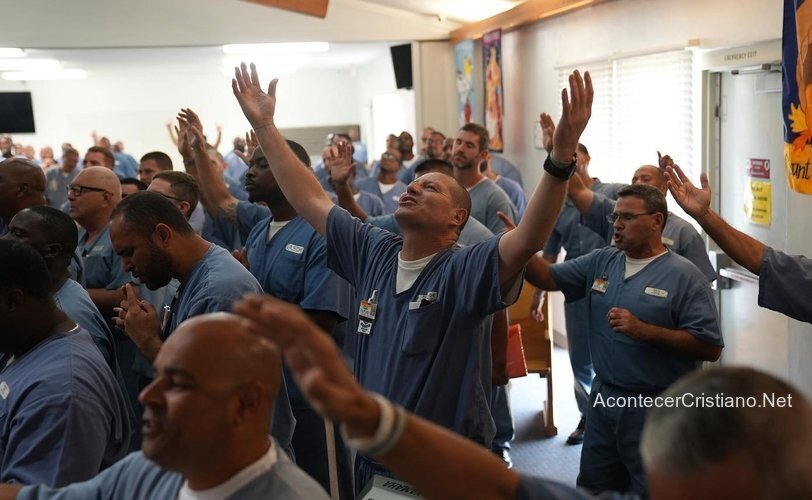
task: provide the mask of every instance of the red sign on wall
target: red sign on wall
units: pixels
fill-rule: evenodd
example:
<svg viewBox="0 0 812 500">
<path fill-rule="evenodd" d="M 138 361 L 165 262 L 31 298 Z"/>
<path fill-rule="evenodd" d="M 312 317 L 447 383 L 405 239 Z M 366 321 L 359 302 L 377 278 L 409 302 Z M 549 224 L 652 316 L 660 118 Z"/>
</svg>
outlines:
<svg viewBox="0 0 812 500">
<path fill-rule="evenodd" d="M 766 179 L 770 179 L 770 159 L 758 159 L 750 158 L 749 161 L 748 175 L 753 178 Z"/>
</svg>

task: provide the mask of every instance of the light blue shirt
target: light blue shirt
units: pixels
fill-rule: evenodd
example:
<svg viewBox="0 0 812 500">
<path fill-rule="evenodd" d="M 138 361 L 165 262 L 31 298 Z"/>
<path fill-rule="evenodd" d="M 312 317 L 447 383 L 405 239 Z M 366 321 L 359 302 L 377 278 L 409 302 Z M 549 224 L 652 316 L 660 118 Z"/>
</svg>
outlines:
<svg viewBox="0 0 812 500">
<path fill-rule="evenodd" d="M 358 181 L 356 185 L 359 190 L 366 192 L 379 198 L 383 203 L 385 214 L 390 214 L 396 211 L 399 203 L 400 197 L 406 190 L 406 186 L 402 181 L 397 181 L 387 193 L 382 193 L 377 177 L 369 177 L 369 178 Z"/>
<path fill-rule="evenodd" d="M 758 305 L 779 312 L 797 320 L 812 323 L 812 304 L 809 299 L 809 293 L 812 288 L 812 261 L 804 256 L 791 256 L 783 252 L 765 246 L 764 253 L 759 273 L 759 288 Z"/>
<path fill-rule="evenodd" d="M 339 207 L 334 207 L 329 214 L 327 224 L 328 265 L 357 289 L 350 327 L 356 325 L 367 333 L 356 333 L 354 348 L 355 376 L 366 389 L 383 395 L 412 412 L 489 447 L 494 434 L 494 425 L 489 409 L 491 368 L 490 345 L 491 315 L 506 306 L 499 282 L 498 237 L 464 249 L 453 247 L 436 255 L 408 290 L 395 294 L 398 255 L 402 246 L 401 238 L 389 232 L 361 222 Z M 356 306 L 370 298 L 377 303 L 373 321 L 359 316 Z"/>
<path fill-rule="evenodd" d="M 472 202 L 470 216 L 478 220 L 495 234 L 500 232 L 505 228 L 504 224 L 497 214 L 500 211 L 507 215 L 511 220 L 516 221 L 516 209 L 506 193 L 488 178 L 484 178 L 479 182 L 468 190 Z"/>
<path fill-rule="evenodd" d="M 495 181 L 498 186 L 506 193 L 516 209 L 516 223 L 519 223 L 527 207 L 527 198 L 521 185 L 517 182 L 509 178 L 499 175 Z"/>
<path fill-rule="evenodd" d="M 185 479 L 179 473 L 163 469 L 153 462 L 144 457 L 143 452 L 134 452 L 91 480 L 56 489 L 40 486 L 29 486 L 22 489 L 17 495 L 17 500 L 77 500 L 100 499 L 131 500 L 176 500 Z M 329 498 L 322 488 L 293 463 L 277 446 L 277 462 L 269 469 L 251 481 L 228 498 L 232 500 L 263 500 L 267 499 L 290 500 L 325 500 Z"/>
<path fill-rule="evenodd" d="M 249 168 L 241 158 L 232 150 L 225 155 L 224 158 L 227 164 L 226 175 L 234 179 L 242 179 Z"/>
<path fill-rule="evenodd" d="M 0 481 L 61 486 L 91 478 L 126 455 L 130 438 L 127 403 L 111 371 L 86 331 L 78 329 L 70 333 L 52 335 L 18 358 L 0 373 L 0 390 L 8 391 L 0 401 Z M 9 355 L 3 355 L 0 366 L 5 366 Z"/>
<path fill-rule="evenodd" d="M 84 229 L 80 229 L 79 240 L 79 247 L 84 264 L 86 288 L 91 289 L 105 289 L 112 290 L 132 281 L 131 273 L 124 271 L 120 256 L 117 255 L 113 249 L 109 234 L 109 223 L 93 241 L 87 241 L 87 233 Z"/>
<path fill-rule="evenodd" d="M 607 318 L 608 311 L 614 307 L 626 308 L 640 321 L 665 328 L 685 330 L 698 339 L 712 345 L 723 346 L 716 307 L 709 282 L 696 267 L 686 259 L 670 251 L 654 260 L 633 276 L 625 278 L 626 257 L 622 251 L 612 247 L 605 247 L 573 260 L 549 266 L 553 280 L 569 301 L 586 297 L 589 309 L 590 347 L 595 373 L 603 382 L 630 392 L 652 393 L 663 390 L 683 375 L 700 366 L 701 362 L 675 353 L 665 348 L 649 343 L 635 340 L 612 329 Z"/>
<path fill-rule="evenodd" d="M 59 210 L 63 204 L 68 201 L 67 187 L 72 183 L 80 171 L 78 167 L 73 169 L 70 173 L 63 172 L 60 166 L 56 165 L 45 170 L 46 186 L 45 195 L 49 206 Z"/>
</svg>

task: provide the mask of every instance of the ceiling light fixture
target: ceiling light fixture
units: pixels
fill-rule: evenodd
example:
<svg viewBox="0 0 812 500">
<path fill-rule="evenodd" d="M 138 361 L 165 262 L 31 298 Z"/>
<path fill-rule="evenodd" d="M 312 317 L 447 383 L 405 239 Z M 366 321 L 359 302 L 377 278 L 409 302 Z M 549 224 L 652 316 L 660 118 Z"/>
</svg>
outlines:
<svg viewBox="0 0 812 500">
<path fill-rule="evenodd" d="M 329 50 L 329 44 L 326 42 L 284 42 L 282 43 L 239 44 L 229 44 L 222 47 L 224 54 L 230 55 L 269 54 L 291 54 L 314 53 L 325 52 Z"/>
<path fill-rule="evenodd" d="M 26 81 L 37 80 L 68 80 L 87 79 L 87 74 L 84 70 L 78 69 L 63 69 L 59 69 L 50 71 L 46 70 L 18 71 L 3 72 L 0 75 L 4 80 Z"/>
<path fill-rule="evenodd" d="M 17 58 L 9 58 L 5 59 L 0 59 L 0 71 L 52 71 L 61 69 L 61 64 L 58 60 L 52 59 L 39 59 Z"/>
<path fill-rule="evenodd" d="M 0 48 L 0 58 L 20 58 L 28 56 L 23 49 L 19 48 Z"/>
</svg>

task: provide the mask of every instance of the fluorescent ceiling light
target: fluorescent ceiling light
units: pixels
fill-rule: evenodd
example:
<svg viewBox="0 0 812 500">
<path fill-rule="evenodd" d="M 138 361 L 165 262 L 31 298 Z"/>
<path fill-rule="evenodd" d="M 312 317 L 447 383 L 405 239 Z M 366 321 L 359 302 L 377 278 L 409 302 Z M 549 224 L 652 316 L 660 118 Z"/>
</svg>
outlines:
<svg viewBox="0 0 812 500">
<path fill-rule="evenodd" d="M 21 58 L 27 55 L 23 49 L 17 48 L 0 48 L 0 58 Z"/>
<path fill-rule="evenodd" d="M 61 65 L 59 61 L 54 59 L 39 59 L 17 58 L 9 58 L 5 59 L 0 59 L 0 71 L 52 71 L 61 69 Z"/>
<path fill-rule="evenodd" d="M 438 4 L 436 8 L 438 14 L 468 22 L 474 22 L 483 20 L 501 13 L 514 7 L 521 2 L 514 0 L 450 0 Z"/>
<path fill-rule="evenodd" d="M 242 44 L 223 45 L 223 53 L 229 55 L 238 54 L 293 54 L 327 52 L 330 45 L 326 42 L 285 42 L 283 43 Z"/>
<path fill-rule="evenodd" d="M 273 78 L 295 74 L 298 70 L 298 66 L 290 64 L 283 64 L 279 65 L 257 65 L 258 72 L 262 75 L 262 78 Z M 228 66 L 224 65 L 222 68 L 222 74 L 227 77 L 233 78 L 235 75 L 234 66 Z"/>
<path fill-rule="evenodd" d="M 312 60 L 312 56 L 304 55 L 280 54 L 281 55 L 243 56 L 232 55 L 224 57 L 222 61 L 223 65 L 231 68 L 238 67 L 243 61 L 247 64 L 254 63 L 258 68 L 270 66 L 288 66 L 293 65 L 297 66 L 309 64 Z"/>
<path fill-rule="evenodd" d="M 59 69 L 51 71 L 45 70 L 3 72 L 0 76 L 5 80 L 20 80 L 24 81 L 37 80 L 64 80 L 83 79 L 87 78 L 87 74 L 84 70 L 78 69 Z"/>
</svg>

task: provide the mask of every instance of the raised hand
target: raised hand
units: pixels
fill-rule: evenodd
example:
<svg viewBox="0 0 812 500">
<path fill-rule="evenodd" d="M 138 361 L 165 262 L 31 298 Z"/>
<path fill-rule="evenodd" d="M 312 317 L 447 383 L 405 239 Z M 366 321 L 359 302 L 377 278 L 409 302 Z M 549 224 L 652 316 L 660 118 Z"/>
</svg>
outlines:
<svg viewBox="0 0 812 500">
<path fill-rule="evenodd" d="M 658 160 L 659 169 L 664 170 L 670 166 L 674 166 L 674 162 L 672 158 L 668 155 L 663 155 L 657 150 Z"/>
<path fill-rule="evenodd" d="M 540 123 L 542 131 L 542 143 L 544 148 L 548 154 L 552 152 L 553 148 L 553 138 L 555 130 L 555 124 L 549 114 L 545 113 L 541 113 L 540 118 Z"/>
<path fill-rule="evenodd" d="M 590 73 L 586 72 L 583 79 L 577 69 L 570 75 L 569 80 L 570 92 L 563 88 L 561 93 L 562 107 L 562 114 L 558 124 L 555 128 L 553 136 L 553 147 L 552 156 L 558 161 L 569 164 L 574 156 L 580 137 L 586 126 L 591 116 L 591 111 L 594 94 Z"/>
<path fill-rule="evenodd" d="M 178 148 L 179 153 L 183 156 L 184 160 L 190 159 L 192 155 L 191 145 L 187 139 L 187 131 L 188 125 L 185 121 L 178 119 L 178 125 L 174 127 L 176 140 L 176 144 Z"/>
<path fill-rule="evenodd" d="M 184 141 L 188 146 L 190 152 L 196 150 L 201 150 L 205 152 L 206 142 L 201 128 L 197 128 L 180 115 L 178 117 L 178 121 L 184 133 Z M 179 143 L 180 141 L 180 135 L 179 137 Z"/>
<path fill-rule="evenodd" d="M 324 159 L 325 168 L 329 171 L 331 181 L 336 184 L 343 184 L 347 183 L 352 175 L 355 171 L 355 164 L 352 158 L 351 145 L 344 141 L 340 141 L 330 149 L 330 155 Z"/>
<path fill-rule="evenodd" d="M 119 313 L 119 319 L 123 320 L 123 329 L 145 356 L 150 359 L 154 359 L 162 343 L 160 339 L 160 320 L 154 306 L 147 302 L 141 300 L 137 290 L 131 283 L 124 285 L 125 299 L 121 304 L 121 309 Z"/>
<path fill-rule="evenodd" d="M 197 114 L 192 110 L 188 108 L 182 108 L 177 116 L 185 121 L 186 121 L 189 126 L 200 131 L 202 135 L 203 127 L 202 122 Z"/>
<path fill-rule="evenodd" d="M 319 413 L 336 422 L 341 422 L 352 417 L 359 418 L 365 410 L 363 402 L 369 402 L 368 397 L 345 367 L 331 338 L 316 326 L 299 307 L 267 296 L 247 296 L 234 305 L 233 311 L 244 318 L 243 323 L 244 330 L 268 339 L 279 347 L 299 386 L 310 404 Z M 373 402 L 372 411 L 377 410 Z M 374 415 L 372 421 L 374 430 Z"/>
<path fill-rule="evenodd" d="M 235 77 L 232 81 L 232 89 L 244 114 L 254 130 L 273 125 L 275 111 L 277 78 L 271 81 L 266 92 L 260 87 L 259 78 L 254 64 L 250 63 L 250 72 L 245 63 L 241 63 L 240 67 L 235 69 Z"/>
<path fill-rule="evenodd" d="M 255 132 L 252 130 L 245 134 L 246 147 L 246 151 L 244 152 L 238 150 L 234 150 L 234 152 L 237 156 L 241 158 L 246 165 L 250 165 L 250 161 L 252 157 L 254 152 L 258 146 L 258 141 Z"/>
<path fill-rule="evenodd" d="M 699 219 L 708 213 L 710 210 L 711 199 L 712 195 L 707 176 L 704 172 L 700 174 L 701 189 L 694 186 L 678 165 L 673 165 L 666 168 L 665 176 L 668 180 L 668 186 L 671 193 L 677 203 L 690 215 L 695 219 Z"/>
</svg>

